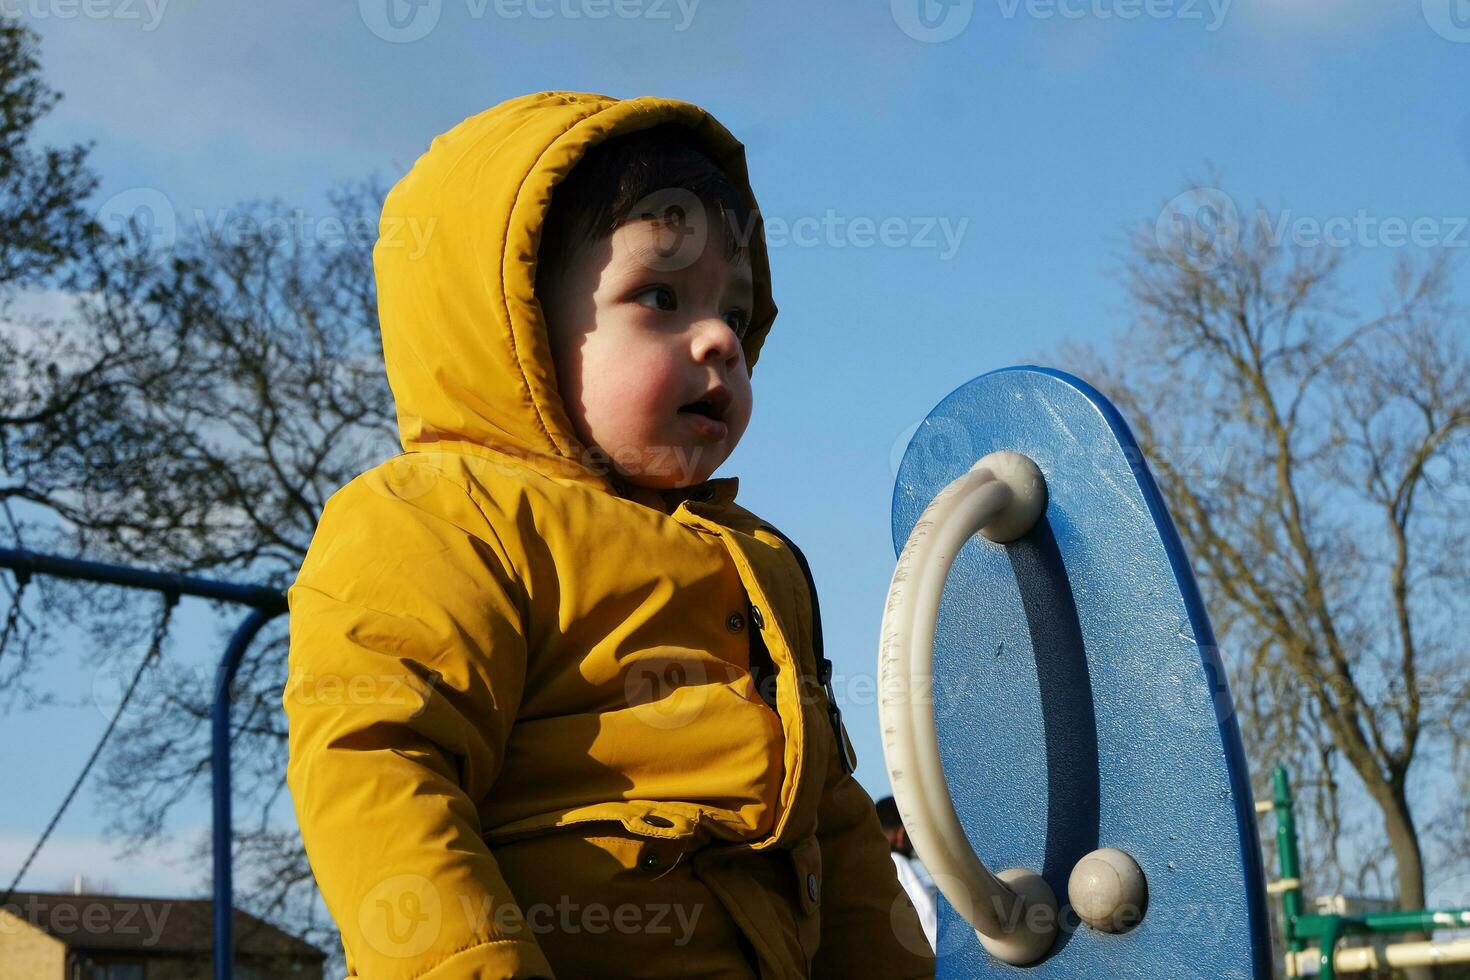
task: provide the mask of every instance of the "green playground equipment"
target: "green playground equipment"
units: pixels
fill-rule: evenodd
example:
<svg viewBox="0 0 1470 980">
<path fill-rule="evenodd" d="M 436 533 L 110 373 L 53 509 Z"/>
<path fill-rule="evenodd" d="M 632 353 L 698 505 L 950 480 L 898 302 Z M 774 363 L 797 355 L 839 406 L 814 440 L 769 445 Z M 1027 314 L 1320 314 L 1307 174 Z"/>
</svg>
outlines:
<svg viewBox="0 0 1470 980">
<path fill-rule="evenodd" d="M 1389 945 L 1338 948 L 1339 941 L 1346 936 L 1397 934 L 1470 927 L 1470 908 L 1435 910 L 1397 910 L 1359 915 L 1305 914 L 1300 875 L 1300 860 L 1293 805 L 1287 770 L 1281 765 L 1273 769 L 1273 797 L 1256 803 L 1257 815 L 1275 813 L 1280 878 L 1267 886 L 1268 893 L 1281 896 L 1283 938 L 1285 945 L 1285 972 L 1288 977 L 1305 976 L 1314 964 L 1317 977 L 1333 980 L 1338 973 L 1358 973 L 1378 968 L 1470 963 L 1470 938 L 1444 942 L 1420 941 Z"/>
</svg>

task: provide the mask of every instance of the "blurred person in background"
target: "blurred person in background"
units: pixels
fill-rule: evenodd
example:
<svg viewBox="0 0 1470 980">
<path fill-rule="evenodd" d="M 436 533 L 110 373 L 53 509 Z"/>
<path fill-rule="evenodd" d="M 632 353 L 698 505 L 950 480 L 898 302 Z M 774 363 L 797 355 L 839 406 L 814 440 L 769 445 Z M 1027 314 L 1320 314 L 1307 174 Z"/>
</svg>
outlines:
<svg viewBox="0 0 1470 980">
<path fill-rule="evenodd" d="M 926 868 L 914 853 L 895 800 L 892 796 L 886 796 L 876 801 L 876 807 L 900 881 L 918 912 L 925 935 L 931 947 L 935 949 L 937 927 L 935 897 L 936 888 Z"/>
</svg>

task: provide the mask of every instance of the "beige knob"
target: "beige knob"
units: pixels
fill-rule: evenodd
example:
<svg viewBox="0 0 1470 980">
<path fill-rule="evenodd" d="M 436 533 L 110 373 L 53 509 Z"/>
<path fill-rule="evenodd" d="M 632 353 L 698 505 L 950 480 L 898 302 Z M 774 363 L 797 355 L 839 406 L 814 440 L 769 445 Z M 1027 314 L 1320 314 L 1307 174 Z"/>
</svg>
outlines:
<svg viewBox="0 0 1470 980">
<path fill-rule="evenodd" d="M 1078 862 L 1070 876 L 1068 884 L 1069 900 L 1080 919 L 1093 928 L 1103 932 L 1116 933 L 1132 928 L 1142 919 L 1147 900 L 1146 880 L 1138 864 L 1126 853 L 1114 848 L 1102 848 L 1089 853 Z"/>
</svg>

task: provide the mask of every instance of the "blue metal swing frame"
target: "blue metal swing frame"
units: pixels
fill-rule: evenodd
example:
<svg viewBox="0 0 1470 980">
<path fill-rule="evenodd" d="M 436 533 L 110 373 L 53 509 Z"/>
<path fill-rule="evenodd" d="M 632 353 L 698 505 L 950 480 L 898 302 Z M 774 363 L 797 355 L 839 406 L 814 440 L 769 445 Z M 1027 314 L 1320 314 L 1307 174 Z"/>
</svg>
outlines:
<svg viewBox="0 0 1470 980">
<path fill-rule="evenodd" d="M 19 549 L 0 549 L 0 567 L 10 568 L 21 579 L 42 575 L 226 601 L 250 607 L 250 611 L 236 628 L 217 667 L 211 714 L 211 755 L 213 891 L 213 980 L 231 980 L 233 968 L 232 800 L 231 795 L 230 690 L 249 645 L 266 622 L 288 611 L 285 593 L 265 586 L 243 585 L 198 577 L 52 555 Z"/>
</svg>

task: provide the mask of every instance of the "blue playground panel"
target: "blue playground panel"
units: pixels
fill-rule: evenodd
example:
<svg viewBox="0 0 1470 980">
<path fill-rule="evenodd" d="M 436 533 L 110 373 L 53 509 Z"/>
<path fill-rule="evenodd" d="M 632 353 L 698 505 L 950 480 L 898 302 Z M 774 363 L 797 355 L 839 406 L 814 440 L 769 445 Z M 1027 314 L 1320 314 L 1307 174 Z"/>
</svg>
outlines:
<svg viewBox="0 0 1470 980">
<path fill-rule="evenodd" d="M 900 552 L 921 512 L 939 491 L 990 451 L 1010 449 L 1031 457 L 1045 474 L 1050 502 L 1041 524 L 1020 541 L 1004 546 L 972 537 L 956 559 L 943 595 L 935 644 L 935 712 L 946 778 L 970 843 L 992 872 L 1015 866 L 1040 871 L 1065 907 L 1068 876 L 1080 857 L 1099 847 L 1118 847 L 1134 857 L 1148 880 L 1148 904 L 1141 924 L 1114 936 L 1088 928 L 1064 907 L 1061 933 L 1049 957 L 1030 967 L 1011 966 L 988 956 L 967 923 L 939 895 L 938 978 L 1135 978 L 1265 978 L 1271 975 L 1265 881 L 1247 764 L 1215 640 L 1185 553 L 1134 437 L 1114 407 L 1090 385 L 1060 372 L 1026 366 L 985 374 L 951 392 L 925 419 L 909 444 L 898 474 L 891 515 L 895 550 Z"/>
</svg>

